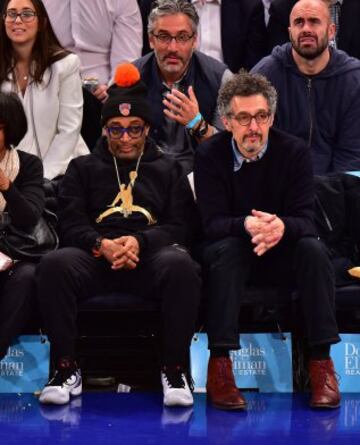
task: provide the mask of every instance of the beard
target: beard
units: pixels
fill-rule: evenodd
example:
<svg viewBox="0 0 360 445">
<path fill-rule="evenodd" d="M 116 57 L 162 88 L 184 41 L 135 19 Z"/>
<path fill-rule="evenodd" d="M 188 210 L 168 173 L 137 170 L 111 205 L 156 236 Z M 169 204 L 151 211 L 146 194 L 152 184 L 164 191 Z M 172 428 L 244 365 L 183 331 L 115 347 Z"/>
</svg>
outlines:
<svg viewBox="0 0 360 445">
<path fill-rule="evenodd" d="M 290 34 L 290 41 L 291 39 L 292 46 L 296 53 L 302 57 L 307 60 L 313 60 L 322 55 L 329 45 L 329 41 L 327 35 L 319 40 L 316 36 L 310 36 L 316 39 L 317 45 L 311 47 L 301 46 L 300 39 L 306 35 L 300 35 L 296 41 Z"/>
<path fill-rule="evenodd" d="M 246 135 L 243 139 L 242 147 L 245 152 L 249 155 L 251 156 L 251 155 L 255 154 L 261 150 L 263 146 L 263 137 L 261 133 L 256 132 L 252 132 L 252 133 Z M 256 136 L 259 138 L 257 142 L 253 143 L 254 142 L 248 142 L 249 137 L 253 137 Z"/>
<path fill-rule="evenodd" d="M 164 54 L 159 54 L 155 52 L 155 56 L 157 63 L 161 70 L 167 73 L 174 74 L 181 74 L 185 72 L 190 62 L 193 52 L 193 50 L 188 58 L 181 56 L 177 53 L 172 51 L 169 51 Z M 170 63 L 167 59 L 172 56 L 177 58 L 177 63 Z"/>
<path fill-rule="evenodd" d="M 109 150 L 116 158 L 125 162 L 131 162 L 135 160 L 140 156 L 144 149 L 144 142 L 142 140 L 136 143 L 130 143 L 126 144 L 119 142 L 109 141 Z M 125 152 L 121 151 L 124 146 L 128 150 Z M 131 151 L 129 149 L 131 145 Z"/>
</svg>

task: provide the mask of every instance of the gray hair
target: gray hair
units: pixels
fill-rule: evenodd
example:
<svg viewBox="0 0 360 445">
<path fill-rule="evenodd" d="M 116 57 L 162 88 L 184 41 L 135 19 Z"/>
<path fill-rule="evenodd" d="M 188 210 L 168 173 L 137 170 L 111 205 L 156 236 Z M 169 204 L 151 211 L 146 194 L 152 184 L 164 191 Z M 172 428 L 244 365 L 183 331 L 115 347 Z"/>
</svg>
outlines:
<svg viewBox="0 0 360 445">
<path fill-rule="evenodd" d="M 230 103 L 234 96 L 247 97 L 257 95 L 261 95 L 266 99 L 271 113 L 275 114 L 277 102 L 277 92 L 270 82 L 262 75 L 249 73 L 243 69 L 239 71 L 239 73 L 235 74 L 227 81 L 222 85 L 219 91 L 217 103 L 218 109 L 220 116 L 227 117 L 231 112 L 231 107 Z"/>
<path fill-rule="evenodd" d="M 191 3 L 186 0 L 157 0 L 154 4 L 153 8 L 150 13 L 148 19 L 148 24 L 147 29 L 149 34 L 152 33 L 155 27 L 155 22 L 161 17 L 174 15 L 179 14 L 184 14 L 190 19 L 192 27 L 192 31 L 196 34 L 199 22 L 199 17 L 195 7 Z"/>
</svg>

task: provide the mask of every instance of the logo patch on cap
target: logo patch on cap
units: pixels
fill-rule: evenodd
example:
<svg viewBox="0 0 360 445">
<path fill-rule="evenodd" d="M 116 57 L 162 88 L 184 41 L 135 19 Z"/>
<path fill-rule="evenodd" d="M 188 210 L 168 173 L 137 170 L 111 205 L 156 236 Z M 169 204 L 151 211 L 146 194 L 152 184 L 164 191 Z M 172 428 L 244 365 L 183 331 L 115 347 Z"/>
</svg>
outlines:
<svg viewBox="0 0 360 445">
<path fill-rule="evenodd" d="M 131 104 L 127 103 L 121 103 L 119 106 L 119 110 L 120 114 L 124 116 L 130 116 Z"/>
</svg>

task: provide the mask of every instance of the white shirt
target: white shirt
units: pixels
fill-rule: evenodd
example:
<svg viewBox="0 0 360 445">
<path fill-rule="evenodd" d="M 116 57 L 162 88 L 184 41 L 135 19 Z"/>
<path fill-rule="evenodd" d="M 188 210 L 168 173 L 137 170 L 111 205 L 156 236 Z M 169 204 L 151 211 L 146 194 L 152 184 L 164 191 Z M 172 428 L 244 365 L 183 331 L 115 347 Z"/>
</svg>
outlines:
<svg viewBox="0 0 360 445">
<path fill-rule="evenodd" d="M 224 61 L 221 40 L 221 0 L 204 0 L 196 0 L 192 0 L 192 3 L 197 10 L 200 20 L 198 30 L 198 44 L 197 48 L 202 52 L 222 62 Z"/>
<path fill-rule="evenodd" d="M 111 78 L 117 65 L 122 62 L 135 60 L 141 56 L 142 44 L 142 22 L 137 0 L 43 0 L 55 32 L 62 45 L 66 48 L 74 52 L 79 56 L 81 63 L 81 71 L 82 77 L 97 77 L 100 83 L 107 84 Z"/>
<path fill-rule="evenodd" d="M 272 0 L 262 0 L 264 7 L 265 20 L 265 24 L 267 25 L 269 20 L 269 10 L 271 3 Z"/>
</svg>

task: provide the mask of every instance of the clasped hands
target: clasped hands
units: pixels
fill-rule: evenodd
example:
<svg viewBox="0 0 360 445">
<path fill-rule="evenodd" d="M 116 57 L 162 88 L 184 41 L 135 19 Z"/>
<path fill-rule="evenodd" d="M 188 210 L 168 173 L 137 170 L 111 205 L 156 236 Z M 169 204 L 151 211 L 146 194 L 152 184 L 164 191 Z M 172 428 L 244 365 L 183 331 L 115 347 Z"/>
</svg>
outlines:
<svg viewBox="0 0 360 445">
<path fill-rule="evenodd" d="M 277 215 L 252 209 L 251 215 L 245 218 L 245 228 L 251 237 L 251 242 L 256 245 L 253 250 L 256 255 L 261 256 L 280 242 L 284 234 L 285 227 L 283 222 Z"/>
<path fill-rule="evenodd" d="M 116 238 L 112 240 L 105 238 L 102 241 L 101 245 L 100 252 L 106 259 L 110 263 L 113 270 L 128 269 L 135 269 L 139 261 L 139 256 L 140 248 L 139 244 L 137 240 L 134 236 L 121 236 L 123 237 Z"/>
</svg>

